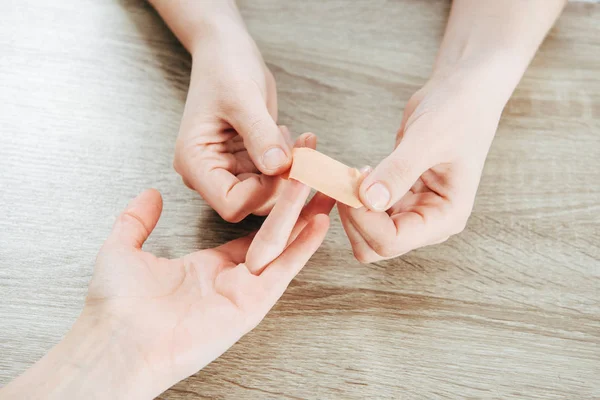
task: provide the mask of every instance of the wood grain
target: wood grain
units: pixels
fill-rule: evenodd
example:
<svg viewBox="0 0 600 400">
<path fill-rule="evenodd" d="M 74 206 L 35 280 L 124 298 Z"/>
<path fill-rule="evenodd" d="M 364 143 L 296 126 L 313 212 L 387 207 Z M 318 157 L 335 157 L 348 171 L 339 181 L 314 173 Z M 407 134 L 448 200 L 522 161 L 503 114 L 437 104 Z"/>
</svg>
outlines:
<svg viewBox="0 0 600 400">
<path fill-rule="evenodd" d="M 209 367 L 163 394 L 160 399 L 255 399 L 470 398 L 585 399 L 600 398 L 600 28 L 600 4 L 570 4 L 544 44 L 507 107 L 486 165 L 473 214 L 465 231 L 444 244 L 419 250 L 395 260 L 368 265 L 356 263 L 337 219 L 323 246 L 262 324 Z M 59 1 L 3 0 L 0 11 L 0 209 L 0 383 L 5 384 L 44 354 L 68 329 L 81 308 L 96 254 L 116 215 L 132 196 L 147 187 L 158 187 L 165 199 L 164 215 L 146 248 L 162 256 L 173 257 L 236 238 L 260 222 L 256 218 L 239 225 L 224 224 L 195 193 L 187 190 L 171 167 L 174 143 L 189 81 L 190 58 L 144 1 L 64 0 Z M 243 0 L 239 3 L 249 27 L 278 82 L 281 121 L 297 132 L 312 131 L 320 135 L 320 149 L 349 165 L 375 164 L 390 151 L 406 100 L 426 81 L 450 9 L 447 1 L 396 0 L 322 1 Z"/>
</svg>

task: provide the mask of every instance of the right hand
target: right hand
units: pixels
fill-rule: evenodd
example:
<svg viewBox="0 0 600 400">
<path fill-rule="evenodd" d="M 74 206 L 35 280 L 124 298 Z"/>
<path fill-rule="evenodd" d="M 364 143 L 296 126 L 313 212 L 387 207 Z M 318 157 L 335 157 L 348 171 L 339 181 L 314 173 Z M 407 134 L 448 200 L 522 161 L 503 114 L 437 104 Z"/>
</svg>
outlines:
<svg viewBox="0 0 600 400">
<path fill-rule="evenodd" d="M 250 214 L 266 215 L 273 206 L 280 190 L 282 180 L 278 175 L 289 169 L 291 162 L 291 138 L 287 128 L 277 126 L 277 98 L 275 80 L 265 64 L 257 47 L 240 20 L 231 19 L 214 26 L 191 51 L 193 62 L 190 85 L 175 151 L 174 166 L 186 185 L 196 191 L 228 222 L 238 222 Z"/>
</svg>

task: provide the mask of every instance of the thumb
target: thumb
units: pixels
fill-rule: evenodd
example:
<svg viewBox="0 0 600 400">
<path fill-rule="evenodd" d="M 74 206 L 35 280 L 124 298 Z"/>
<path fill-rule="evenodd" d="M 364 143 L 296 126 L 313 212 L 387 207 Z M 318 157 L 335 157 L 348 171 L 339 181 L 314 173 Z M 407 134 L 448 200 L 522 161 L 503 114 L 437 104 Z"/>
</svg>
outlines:
<svg viewBox="0 0 600 400">
<path fill-rule="evenodd" d="M 233 116 L 229 122 L 242 138 L 249 154 L 256 167 L 263 173 L 269 175 L 277 175 L 289 169 L 291 162 L 291 149 L 284 136 L 269 113 L 261 93 L 258 89 L 249 91 L 238 99 L 239 106 L 233 112 Z"/>
<path fill-rule="evenodd" d="M 373 211 L 384 211 L 388 209 L 405 195 L 428 167 L 425 158 L 426 153 L 422 146 L 414 141 L 405 140 L 401 141 L 397 148 L 376 167 L 370 174 L 365 177 L 360 186 L 359 191 L 359 195 L 362 202 L 367 208 Z"/>
<path fill-rule="evenodd" d="M 141 249 L 142 245 L 147 239 L 159 220 L 162 210 L 162 199 L 160 193 L 154 189 L 150 189 L 143 192 L 131 201 L 125 210 L 118 217 L 114 225 L 108 241 L 118 244 Z"/>
</svg>

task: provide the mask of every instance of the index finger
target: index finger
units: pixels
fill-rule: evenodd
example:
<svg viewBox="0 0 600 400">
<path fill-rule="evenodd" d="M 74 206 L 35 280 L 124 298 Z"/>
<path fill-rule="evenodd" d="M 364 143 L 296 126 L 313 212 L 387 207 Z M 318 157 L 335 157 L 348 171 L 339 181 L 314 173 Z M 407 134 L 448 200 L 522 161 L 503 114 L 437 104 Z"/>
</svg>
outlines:
<svg viewBox="0 0 600 400">
<path fill-rule="evenodd" d="M 282 193 L 277 202 L 259 230 L 251 244 L 246 257 L 246 267 L 254 274 L 260 274 L 264 267 L 278 257 L 283 251 L 287 244 L 310 191 L 309 187 L 297 181 L 289 179 Z"/>
</svg>

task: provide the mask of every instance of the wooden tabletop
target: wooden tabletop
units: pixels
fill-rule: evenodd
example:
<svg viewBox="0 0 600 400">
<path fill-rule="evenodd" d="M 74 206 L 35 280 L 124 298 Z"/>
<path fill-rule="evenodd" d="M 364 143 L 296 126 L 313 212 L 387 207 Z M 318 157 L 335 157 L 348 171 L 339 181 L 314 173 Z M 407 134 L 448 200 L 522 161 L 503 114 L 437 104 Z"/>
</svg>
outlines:
<svg viewBox="0 0 600 400">
<path fill-rule="evenodd" d="M 570 4 L 542 47 L 507 107 L 485 168 L 473 213 L 464 232 L 441 245 L 424 248 L 392 261 L 363 265 L 355 261 L 337 216 L 323 246 L 263 322 L 217 361 L 162 395 L 161 399 L 266 399 L 463 398 L 592 399 L 600 396 L 600 4 Z M 257 218 L 234 226 L 223 222 L 196 194 L 186 188 L 172 168 L 173 150 L 189 81 L 190 58 L 151 8 L 141 0 L 4 0 L 0 6 L 0 361 L 0 384 L 6 383 L 42 356 L 68 329 L 80 312 L 97 252 L 118 212 L 142 189 L 156 186 L 165 198 L 164 214 L 146 248 L 161 256 L 174 257 L 225 242 L 257 226 Z M 319 135 L 321 150 L 351 165 L 375 164 L 391 151 L 405 102 L 427 79 L 448 15 L 449 1 L 243 0 L 239 2 L 248 25 L 279 85 L 280 121 L 296 132 L 313 131 Z"/>
</svg>

